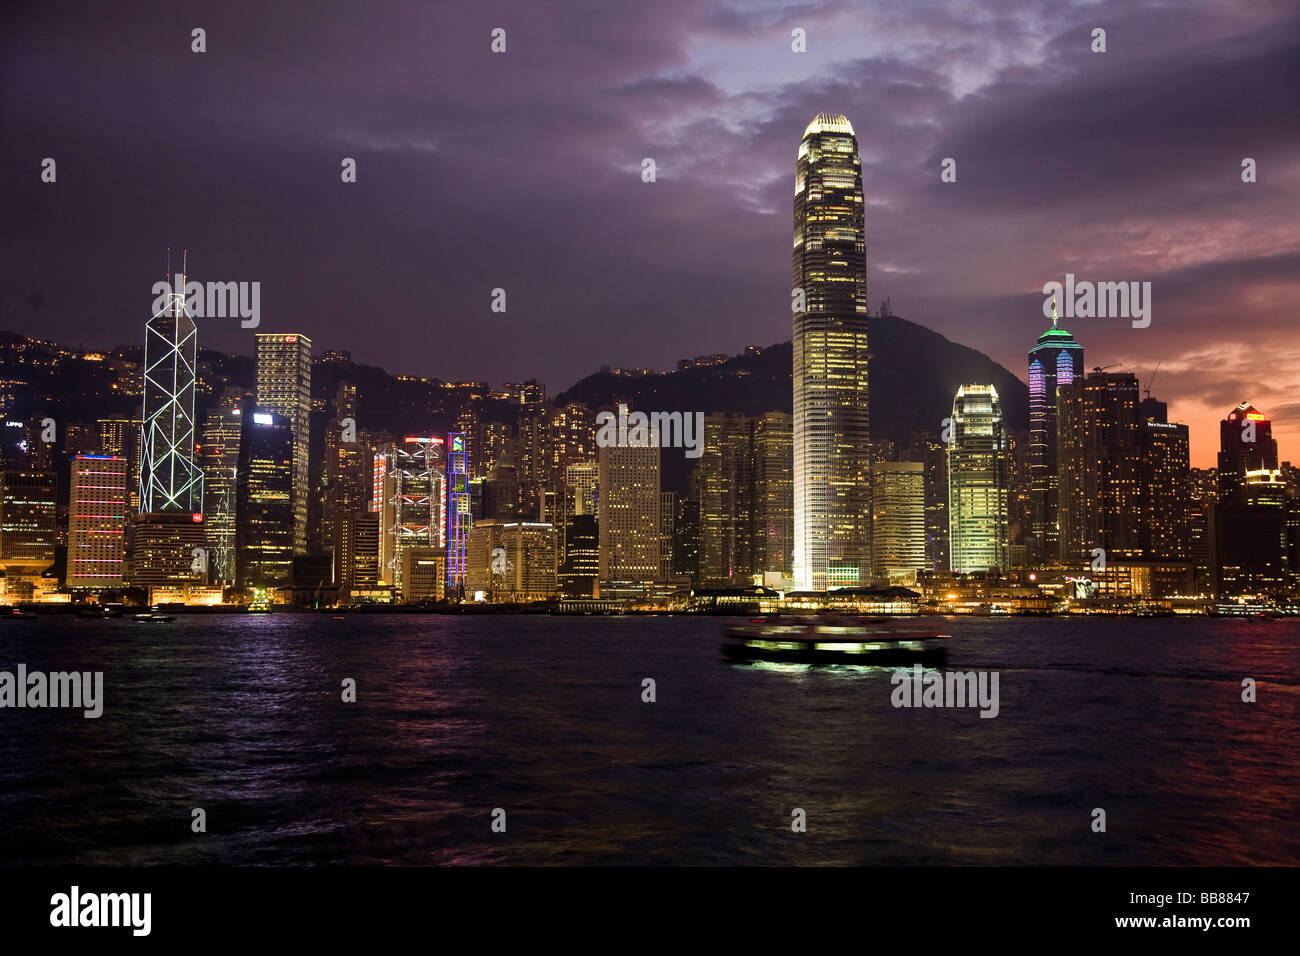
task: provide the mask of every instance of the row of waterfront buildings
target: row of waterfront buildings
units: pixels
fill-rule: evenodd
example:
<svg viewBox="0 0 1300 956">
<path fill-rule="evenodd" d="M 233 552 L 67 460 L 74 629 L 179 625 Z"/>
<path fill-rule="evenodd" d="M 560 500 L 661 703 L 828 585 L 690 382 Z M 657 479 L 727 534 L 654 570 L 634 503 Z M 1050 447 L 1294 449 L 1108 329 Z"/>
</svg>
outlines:
<svg viewBox="0 0 1300 956">
<path fill-rule="evenodd" d="M 1244 402 L 1224 418 L 1219 469 L 1189 469 L 1186 426 L 1165 423 L 1158 403 L 1138 401 L 1134 376 L 1095 372 L 1060 388 L 1055 429 L 1055 555 L 1042 556 L 1035 528 L 1035 473 L 1027 431 L 1008 433 L 993 388 L 961 386 L 947 435 L 918 434 L 907 448 L 875 442 L 868 467 L 872 533 L 868 575 L 821 591 L 799 587 L 793 576 L 794 504 L 792 415 L 707 415 L 703 453 L 682 491 L 665 489 L 661 448 L 597 447 L 593 412 L 576 405 L 555 408 L 538 393 L 519 403 L 515 422 L 483 420 L 468 408 L 452 434 L 397 437 L 356 427 L 355 386 L 341 384 L 310 484 L 298 484 L 292 418 L 232 389 L 206 416 L 195 443 L 195 495 L 170 508 L 141 511 L 147 490 L 137 422 L 113 418 L 69 427 L 64 462 L 23 423 L 7 422 L 6 466 L 0 473 L 0 559 L 7 602 L 112 599 L 119 590 L 139 589 L 142 600 L 214 603 L 268 600 L 303 604 L 425 602 L 447 599 L 522 602 L 564 598 L 610 606 L 663 605 L 691 590 L 765 588 L 802 597 L 900 585 L 966 606 L 996 601 L 1042 611 L 1041 594 L 1056 598 L 1285 597 L 1296 593 L 1297 470 L 1277 463 L 1269 422 Z M 306 495 L 312 517 L 299 544 L 297 502 Z M 259 354 L 271 366 L 285 336 L 274 336 Z M 1243 422 L 1254 428 L 1254 442 L 1239 441 Z"/>
</svg>

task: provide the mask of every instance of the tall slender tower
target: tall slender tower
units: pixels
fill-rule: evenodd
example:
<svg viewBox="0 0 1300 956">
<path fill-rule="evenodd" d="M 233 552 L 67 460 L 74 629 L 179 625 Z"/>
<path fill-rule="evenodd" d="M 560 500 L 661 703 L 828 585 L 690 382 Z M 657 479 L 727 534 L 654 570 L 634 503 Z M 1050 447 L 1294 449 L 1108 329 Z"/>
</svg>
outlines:
<svg viewBox="0 0 1300 956">
<path fill-rule="evenodd" d="M 168 296 L 168 303 L 146 323 L 140 466 L 140 513 L 177 512 L 199 513 L 202 509 L 202 472 L 195 460 L 195 404 L 197 329 L 185 306 L 185 274 L 183 270 Z"/>
<path fill-rule="evenodd" d="M 311 340 L 302 334 L 257 334 L 257 406 L 287 419 L 293 435 L 293 550 L 296 555 L 307 552 L 307 532 L 309 473 L 308 453 L 311 394 Z"/>
<path fill-rule="evenodd" d="M 852 126 L 844 115 L 821 113 L 807 126 L 797 156 L 794 203 L 793 278 L 793 432 L 794 534 L 793 567 L 796 588 L 818 590 L 869 582 L 871 571 L 871 492 L 868 387 L 868 330 L 863 196 L 859 150 Z"/>
<path fill-rule="evenodd" d="M 1030 513 L 1028 546 L 1030 561 L 1035 564 L 1056 559 L 1059 547 L 1059 503 L 1057 386 L 1070 384 L 1084 374 L 1083 349 L 1069 332 L 1059 327 L 1054 300 L 1051 328 L 1042 333 L 1028 355 L 1030 411 L 1028 462 L 1030 494 Z"/>
<path fill-rule="evenodd" d="M 237 494 L 238 466 L 242 433 L 244 401 L 241 388 L 228 388 L 215 406 L 209 409 L 203 428 L 200 455 L 205 485 L 205 518 L 213 581 L 220 583 L 233 583 L 235 579 Z"/>
<path fill-rule="evenodd" d="M 472 521 L 468 483 L 469 475 L 466 437 L 463 432 L 450 432 L 447 439 L 448 456 L 446 466 L 447 494 L 447 528 L 445 594 L 449 599 L 459 600 L 463 598 L 467 565 L 467 543 Z"/>
<path fill-rule="evenodd" d="M 323 466 L 323 494 L 320 544 L 326 549 L 338 549 L 344 544 L 340 536 L 345 518 L 352 513 L 366 510 L 372 494 L 373 447 L 367 436 L 356 429 L 358 392 L 355 383 L 340 381 L 336 395 L 333 427 L 328 428 L 324 437 L 325 459 Z"/>
</svg>

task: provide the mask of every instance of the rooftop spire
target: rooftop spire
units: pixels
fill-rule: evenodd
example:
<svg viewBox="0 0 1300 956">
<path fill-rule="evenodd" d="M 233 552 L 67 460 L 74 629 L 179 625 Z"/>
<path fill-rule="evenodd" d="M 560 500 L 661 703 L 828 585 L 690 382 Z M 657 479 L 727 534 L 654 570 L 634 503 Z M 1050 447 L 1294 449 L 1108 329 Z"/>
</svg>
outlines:
<svg viewBox="0 0 1300 956">
<path fill-rule="evenodd" d="M 1052 300 L 1052 328 L 1056 330 L 1058 321 L 1057 308 L 1055 294 Z"/>
</svg>

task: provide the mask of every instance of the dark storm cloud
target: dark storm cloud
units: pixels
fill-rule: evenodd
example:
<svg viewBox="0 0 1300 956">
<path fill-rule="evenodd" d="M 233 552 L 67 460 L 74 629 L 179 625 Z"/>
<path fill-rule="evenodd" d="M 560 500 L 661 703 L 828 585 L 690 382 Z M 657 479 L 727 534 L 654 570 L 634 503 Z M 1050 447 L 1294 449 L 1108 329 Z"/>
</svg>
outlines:
<svg viewBox="0 0 1300 956">
<path fill-rule="evenodd" d="M 1122 362 L 1139 371 L 1163 362 L 1155 390 L 1191 421 L 1199 460 L 1214 440 L 1213 419 L 1250 389 L 1258 405 L 1282 404 L 1297 381 L 1297 159 L 1300 22 L 1284 4 L 714 4 L 672 1 L 652 4 L 277 4 L 272 8 L 165 4 L 7 9 L 0 34 L 0 101 L 9 140 L 3 152 L 3 328 L 96 344 L 136 341 L 168 245 L 191 247 L 195 278 L 263 282 L 263 330 L 293 329 L 394 371 L 499 382 L 537 375 L 557 391 L 600 364 L 666 367 L 679 357 L 788 338 L 790 211 L 795 150 L 806 122 L 820 110 L 845 112 L 861 139 L 866 193 L 870 298 L 1022 371 L 1024 352 L 1043 325 L 1041 286 L 1071 270 L 1082 279 L 1152 281 L 1153 326 L 1138 331 L 1119 319 L 1070 322 L 1094 365 Z M 249 353 L 252 331 L 212 319 L 201 328 L 204 344 Z M 42 157 L 59 160 L 58 184 L 38 183 Z M 1259 160 L 1260 182 L 1240 183 L 1241 157 Z M 1108 53 L 1088 51 L 1092 26 L 1108 29 Z M 358 159 L 358 183 L 339 183 L 342 157 Z M 939 183 L 939 161 L 957 158 L 958 183 Z M 507 29 L 508 53 L 489 53 L 490 30 Z M 189 52 L 192 27 L 207 29 L 208 53 Z M 493 288 L 508 290 L 508 314 L 488 310 Z M 792 28 L 807 31 L 808 53 L 790 52 Z M 641 182 L 643 158 L 656 160 L 658 182 Z"/>
</svg>

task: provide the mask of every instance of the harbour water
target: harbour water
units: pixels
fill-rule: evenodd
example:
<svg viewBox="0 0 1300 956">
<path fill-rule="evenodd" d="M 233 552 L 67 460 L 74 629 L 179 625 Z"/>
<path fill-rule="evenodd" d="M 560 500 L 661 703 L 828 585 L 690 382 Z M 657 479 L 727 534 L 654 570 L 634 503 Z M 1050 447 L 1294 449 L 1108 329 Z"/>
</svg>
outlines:
<svg viewBox="0 0 1300 956">
<path fill-rule="evenodd" d="M 1300 864 L 1296 793 L 1300 791 L 1300 622 L 1284 620 L 1041 618 L 950 619 L 949 670 L 998 672 L 998 717 L 985 720 L 975 708 L 909 709 L 892 706 L 891 670 L 853 666 L 739 665 L 722 658 L 718 618 L 272 614 L 179 617 L 172 623 L 47 618 L 0 623 L 0 670 L 104 672 L 103 715 L 89 720 L 76 710 L 0 708 L 0 864 L 516 864 L 925 865 L 929 864 L 1202 865 Z M 191 831 L 194 808 L 206 812 L 206 833 Z M 1256 702 L 1242 701 L 1244 677 L 1256 681 Z M 356 681 L 356 703 L 342 701 L 345 679 Z M 1106 832 L 1092 829 L 1097 807 L 1105 811 Z M 504 810 L 505 832 L 492 832 L 496 808 Z M 804 811 L 806 832 L 792 830 L 796 808 Z M 654 679 L 654 702 L 643 701 L 645 678 Z"/>
</svg>

